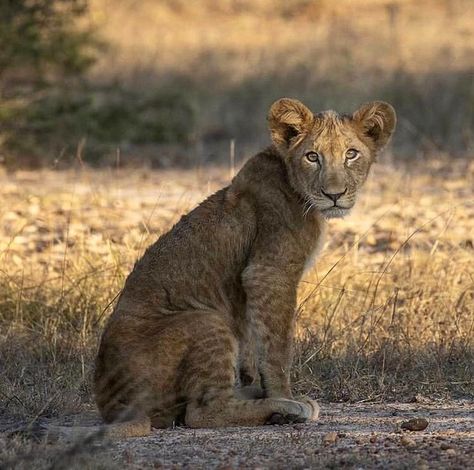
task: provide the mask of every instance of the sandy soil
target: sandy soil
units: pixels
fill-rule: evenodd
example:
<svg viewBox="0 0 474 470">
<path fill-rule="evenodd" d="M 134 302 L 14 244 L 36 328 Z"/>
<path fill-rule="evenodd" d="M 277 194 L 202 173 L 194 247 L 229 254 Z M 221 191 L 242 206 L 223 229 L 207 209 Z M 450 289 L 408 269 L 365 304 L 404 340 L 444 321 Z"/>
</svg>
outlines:
<svg viewBox="0 0 474 470">
<path fill-rule="evenodd" d="M 55 447 L 55 452 L 49 451 L 53 465 L 48 468 L 96 468 L 223 469 L 349 468 L 360 469 L 421 469 L 474 468 L 474 401 L 436 402 L 419 400 L 413 403 L 365 404 L 323 404 L 320 420 L 314 423 L 253 428 L 195 429 L 178 428 L 163 430 L 154 430 L 152 436 L 111 442 L 100 442 L 96 439 L 66 447 Z M 401 424 L 410 418 L 425 418 L 429 424 L 424 431 L 401 431 Z M 69 418 L 68 423 L 84 424 L 97 424 L 97 416 L 93 413 Z"/>
<path fill-rule="evenodd" d="M 110 450 L 115 454 L 117 461 L 126 461 L 133 467 L 151 466 L 157 468 L 183 467 L 188 468 L 409 468 L 474 468 L 474 402 L 458 402 L 447 404 L 327 404 L 322 407 L 321 420 L 315 423 L 257 428 L 229 428 L 221 430 L 200 430 L 180 429 L 155 431 L 152 437 L 119 442 L 113 445 Z M 430 421 L 426 430 L 419 432 L 400 431 L 400 425 L 406 418 L 423 417 Z"/>
</svg>

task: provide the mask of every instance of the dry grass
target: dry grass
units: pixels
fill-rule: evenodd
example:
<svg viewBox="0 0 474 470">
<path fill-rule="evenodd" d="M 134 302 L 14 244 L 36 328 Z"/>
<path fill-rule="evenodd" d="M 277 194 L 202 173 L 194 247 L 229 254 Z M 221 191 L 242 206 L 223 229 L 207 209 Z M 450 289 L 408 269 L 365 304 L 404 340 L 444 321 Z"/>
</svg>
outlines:
<svg viewBox="0 0 474 470">
<path fill-rule="evenodd" d="M 190 153 L 196 159 L 218 160 L 211 143 L 237 138 L 237 152 L 245 154 L 260 148 L 265 129 L 265 113 L 272 101 L 284 95 L 301 99 L 315 110 L 330 108 L 349 111 L 365 100 L 384 99 L 393 103 L 399 115 L 399 127 L 394 144 L 397 153 L 413 156 L 414 150 L 427 154 L 472 151 L 474 141 L 473 82 L 474 4 L 469 0 L 394 0 L 389 2 L 378 0 L 342 0 L 338 1 L 298 0 L 279 2 L 272 0 L 180 1 L 92 0 L 92 20 L 111 47 L 101 57 L 92 73 L 93 81 L 108 83 L 111 79 L 132 89 L 172 91 L 179 93 L 192 104 L 196 117 L 191 139 L 197 146 L 178 153 L 181 163 Z M 134 154 L 133 150 L 124 149 L 124 155 Z M 159 157 L 155 157 L 160 165 L 167 164 Z"/>
<path fill-rule="evenodd" d="M 315 268 L 305 278 L 300 291 L 300 311 L 294 373 L 295 390 L 327 401 L 369 401 L 410 400 L 420 396 L 444 398 L 474 397 L 474 292 L 473 251 L 474 215 L 473 164 L 465 161 L 450 162 L 433 160 L 426 164 L 406 166 L 387 163 L 377 167 L 354 214 L 346 220 L 332 221 L 325 250 Z M 227 183 L 230 172 L 222 168 L 158 172 L 113 170 L 94 172 L 82 168 L 67 172 L 22 172 L 1 175 L 0 290 L 0 431 L 40 418 L 71 423 L 81 421 L 94 410 L 90 377 L 100 331 L 127 273 L 143 249 L 209 193 Z M 129 463 L 128 452 L 116 456 L 112 448 L 98 451 L 93 442 L 80 441 L 72 447 L 46 447 L 9 439 L 0 441 L 1 464 L 28 469 L 34 460 L 36 468 L 112 468 L 118 460 Z"/>
<path fill-rule="evenodd" d="M 133 149 L 119 143 L 110 161 L 120 155 L 123 164 L 148 159 L 162 167 L 184 162 L 198 167 L 187 171 L 103 170 L 95 173 L 81 167 L 65 172 L 40 171 L 0 175 L 0 430 L 39 417 L 71 417 L 94 409 L 89 378 L 100 332 L 127 274 L 146 246 L 207 195 L 228 182 L 228 170 L 202 166 L 209 161 L 227 157 L 230 139 L 236 139 L 236 160 L 241 161 L 264 142 L 265 112 L 272 100 L 286 95 L 300 98 L 315 110 L 326 108 L 349 110 L 362 101 L 378 98 L 394 103 L 400 118 L 393 154 L 419 157 L 415 163 L 400 164 L 394 157 L 377 167 L 355 212 L 346 220 L 332 222 L 326 246 L 317 266 L 305 277 L 300 289 L 300 308 L 294 372 L 294 389 L 328 401 L 372 401 L 409 400 L 418 395 L 474 398 L 474 199 L 472 154 L 474 147 L 473 74 L 474 4 L 469 0 L 362 0 L 356 1 L 272 0 L 181 1 L 93 0 L 92 20 L 112 47 L 103 55 L 90 76 L 95 84 L 115 82 L 132 89 L 177 94 L 193 106 L 195 127 L 186 149 Z M 1 463 L 26 454 L 22 466 L 29 468 L 36 447 L 18 440 L 0 441 Z M 46 468 L 56 461 L 55 450 L 40 448 Z M 448 161 L 457 152 L 464 152 L 471 160 Z M 116 456 L 109 455 L 101 466 L 113 468 Z M 76 463 L 80 468 L 98 468 L 94 464 Z M 79 142 L 65 142 L 73 149 Z"/>
<path fill-rule="evenodd" d="M 256 77 L 263 77 L 269 74 L 287 74 L 297 67 L 303 67 L 312 76 L 305 79 L 308 85 L 320 75 L 330 77 L 341 67 L 351 74 L 346 79 L 367 79 L 373 83 L 379 76 L 366 77 L 369 70 L 388 75 L 401 68 L 408 72 L 428 73 L 442 70 L 459 71 L 471 66 L 474 8 L 471 1 L 431 0 L 394 0 L 390 2 L 378 0 L 343 0 L 337 1 L 292 0 L 285 2 L 270 0 L 232 0 L 216 2 L 210 0 L 180 1 L 92 0 L 92 21 L 99 25 L 103 36 L 114 46 L 98 63 L 95 72 L 98 78 L 103 75 L 135 80 L 141 71 L 153 74 L 147 78 L 150 85 L 156 76 L 183 74 L 194 80 L 226 81 L 234 84 Z"/>
<path fill-rule="evenodd" d="M 377 168 L 355 213 L 347 220 L 333 222 L 323 256 L 301 285 L 299 335 L 295 366 L 295 389 L 328 400 L 379 400 L 412 398 L 416 393 L 447 396 L 473 396 L 474 322 L 473 234 L 474 227 L 473 166 L 462 162 L 454 165 L 434 161 L 427 165 L 402 168 L 386 164 Z M 2 218 L 0 266 L 1 274 L 0 307 L 0 400 L 4 420 L 76 413 L 92 407 L 90 376 L 99 333 L 127 273 L 144 248 L 203 197 L 227 182 L 228 171 L 216 169 L 207 171 L 115 172 L 92 173 L 86 170 L 66 173 L 19 173 L 1 177 Z"/>
<path fill-rule="evenodd" d="M 98 61 L 83 80 L 62 80 L 52 88 L 25 99 L 9 98 L 8 89 L 4 90 L 4 126 L 0 141 L 5 148 L 0 158 L 10 169 L 49 165 L 68 168 L 78 153 L 87 163 L 106 166 L 114 161 L 118 148 L 123 165 L 148 163 L 158 168 L 180 165 L 191 167 L 201 163 L 223 164 L 231 138 L 236 142 L 236 157 L 241 158 L 261 148 L 266 131 L 265 116 L 271 102 L 283 96 L 299 98 L 316 112 L 327 108 L 350 113 L 363 102 L 378 99 L 389 101 L 395 106 L 400 120 L 392 148 L 398 156 L 470 156 L 474 148 L 474 48 L 474 3 L 470 0 L 221 0 L 89 0 L 91 7 L 89 20 L 108 47 L 97 51 Z"/>
</svg>

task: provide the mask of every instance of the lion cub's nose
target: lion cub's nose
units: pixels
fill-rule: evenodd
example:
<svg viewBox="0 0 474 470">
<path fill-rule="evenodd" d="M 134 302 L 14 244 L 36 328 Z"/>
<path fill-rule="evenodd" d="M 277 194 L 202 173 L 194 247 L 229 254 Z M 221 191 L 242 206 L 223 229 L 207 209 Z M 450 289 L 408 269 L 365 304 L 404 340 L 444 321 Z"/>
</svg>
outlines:
<svg viewBox="0 0 474 470">
<path fill-rule="evenodd" d="M 321 189 L 322 194 L 334 202 L 335 205 L 337 201 L 337 200 L 347 192 L 347 186 L 343 192 L 335 193 L 331 193 L 327 192 L 323 189 Z"/>
</svg>

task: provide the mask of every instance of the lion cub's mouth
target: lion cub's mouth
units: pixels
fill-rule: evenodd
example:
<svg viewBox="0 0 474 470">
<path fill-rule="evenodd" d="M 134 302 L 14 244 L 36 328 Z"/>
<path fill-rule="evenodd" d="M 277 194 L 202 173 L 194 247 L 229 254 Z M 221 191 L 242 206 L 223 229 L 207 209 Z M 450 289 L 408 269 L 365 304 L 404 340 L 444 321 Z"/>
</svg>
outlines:
<svg viewBox="0 0 474 470">
<path fill-rule="evenodd" d="M 338 206 L 334 206 L 320 210 L 321 214 L 327 219 L 334 218 L 340 218 L 344 217 L 350 213 L 351 209 L 352 208 L 345 208 Z"/>
</svg>

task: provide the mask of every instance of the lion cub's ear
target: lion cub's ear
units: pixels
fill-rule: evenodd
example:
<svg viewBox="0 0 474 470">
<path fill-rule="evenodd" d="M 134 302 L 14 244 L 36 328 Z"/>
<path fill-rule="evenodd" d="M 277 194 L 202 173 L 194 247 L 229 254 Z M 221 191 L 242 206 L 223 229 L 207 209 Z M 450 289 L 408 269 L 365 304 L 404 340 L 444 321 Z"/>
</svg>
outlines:
<svg viewBox="0 0 474 470">
<path fill-rule="evenodd" d="M 389 140 L 395 129 L 396 123 L 396 114 L 394 108 L 388 103 L 381 101 L 376 101 L 362 105 L 353 115 L 353 120 L 360 124 L 363 133 L 372 140 L 376 150 L 379 150 L 385 146 Z"/>
<path fill-rule="evenodd" d="M 313 113 L 302 103 L 296 99 L 282 98 L 273 103 L 269 111 L 268 118 L 272 139 L 277 148 L 285 150 L 299 141 L 298 137 L 302 136 L 312 128 L 315 119 Z"/>
</svg>

